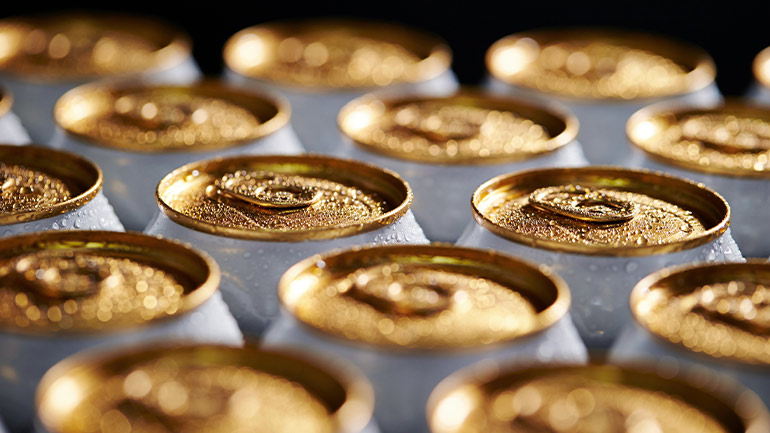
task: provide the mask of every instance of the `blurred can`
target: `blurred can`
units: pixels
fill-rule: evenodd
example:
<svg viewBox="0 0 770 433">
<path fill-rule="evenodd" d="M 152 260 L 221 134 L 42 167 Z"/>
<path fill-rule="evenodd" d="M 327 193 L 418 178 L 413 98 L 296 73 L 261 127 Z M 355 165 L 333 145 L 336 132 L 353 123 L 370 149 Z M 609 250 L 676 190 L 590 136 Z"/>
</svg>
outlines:
<svg viewBox="0 0 770 433">
<path fill-rule="evenodd" d="M 92 352 L 71 357 L 54 366 L 41 381 L 37 396 L 37 433 L 71 433 L 87 431 L 116 432 L 123 431 L 169 433 L 224 433 L 253 431 L 281 433 L 377 433 L 376 426 L 366 426 L 371 418 L 374 401 L 371 386 L 361 374 L 345 365 L 325 363 L 298 353 L 262 350 L 252 346 L 241 348 L 213 345 L 167 345 L 136 346 L 116 352 Z"/>
<path fill-rule="evenodd" d="M 697 261 L 739 261 L 744 259 L 729 233 L 730 208 L 721 196 L 699 184 L 659 173 L 604 167 L 532 170 L 497 177 L 480 186 L 473 195 L 472 206 L 475 220 L 457 244 L 501 250 L 549 266 L 566 280 L 573 294 L 572 317 L 589 349 L 607 349 L 630 318 L 626 302 L 634 285 L 643 277 L 666 266 Z"/>
<path fill-rule="evenodd" d="M 750 87 L 746 95 L 747 99 L 763 105 L 770 105 L 770 46 L 761 51 L 754 59 L 753 66 L 754 81 Z"/>
<path fill-rule="evenodd" d="M 563 103 L 576 115 L 581 124 L 579 138 L 588 159 L 592 164 L 626 165 L 631 153 L 625 133 L 625 122 L 635 111 L 656 101 L 671 100 L 691 104 L 712 104 L 721 101 L 721 96 L 714 81 L 716 70 L 713 60 L 706 52 L 697 47 L 670 39 L 648 34 L 604 29 L 573 29 L 569 30 L 540 30 L 511 35 L 496 42 L 487 52 L 487 67 L 490 74 L 490 88 L 497 92 L 538 99 L 546 99 Z"/>
<path fill-rule="evenodd" d="M 33 146 L 0 145 L 0 237 L 48 230 L 71 229 L 110 230 L 121 231 L 125 230 L 102 192 L 102 171 L 90 161 L 71 153 Z"/>
<path fill-rule="evenodd" d="M 0 86 L 0 143 L 12 144 L 17 145 L 30 143 L 30 139 L 27 133 L 17 116 L 12 112 L 13 100 L 13 96 L 9 90 Z"/>
<path fill-rule="evenodd" d="M 576 139 L 579 124 L 574 116 L 559 108 L 465 90 L 453 95 L 440 97 L 407 95 L 392 98 L 369 95 L 356 99 L 343 108 L 339 116 L 340 128 L 345 136 L 341 154 L 389 168 L 405 177 L 415 192 L 414 213 L 429 239 L 436 241 L 456 242 L 471 219 L 467 205 L 476 186 L 497 175 L 529 168 L 561 166 L 582 166 L 588 164 Z"/>
<path fill-rule="evenodd" d="M 50 367 L 67 356 L 90 347 L 114 347 L 152 340 L 186 340 L 241 345 L 243 337 L 218 292 L 219 271 L 213 260 L 181 244 L 140 234 L 98 231 L 61 231 L 28 234 L 0 240 L 0 348 L 1 375 L 0 412 L 12 431 L 28 431 L 34 415 L 34 391 L 39 380 Z"/>
<path fill-rule="evenodd" d="M 56 105 L 55 116 L 59 128 L 53 140 L 53 146 L 86 156 L 96 161 L 105 172 L 105 192 L 127 229 L 142 231 L 158 210 L 153 195 L 161 178 L 181 165 L 201 159 L 240 154 L 296 154 L 304 151 L 289 124 L 290 110 L 283 99 L 235 88 L 213 81 L 204 81 L 196 84 L 181 86 L 143 84 L 94 84 L 82 86 L 67 92 Z"/>
<path fill-rule="evenodd" d="M 244 333 L 252 337 L 260 336 L 279 311 L 276 289 L 281 275 L 300 259 L 332 249 L 367 244 L 428 243 L 410 210 L 412 193 L 407 183 L 393 172 L 359 162 L 320 156 L 243 156 L 193 163 L 177 169 L 162 180 L 157 189 L 157 201 L 161 211 L 148 227 L 148 233 L 179 239 L 205 250 L 215 258 L 223 270 L 223 295 Z"/>
<path fill-rule="evenodd" d="M 571 433 L 666 432 L 691 433 L 717 432 L 756 433 L 770 431 L 770 416 L 765 406 L 751 391 L 715 375 L 672 371 L 661 364 L 642 367 L 606 365 L 573 366 L 565 365 L 539 366 L 503 365 L 487 362 L 466 369 L 450 376 L 439 385 L 431 396 L 428 409 L 428 416 L 432 433 L 478 433 L 485 432 L 508 433 L 551 432 Z"/>
<path fill-rule="evenodd" d="M 449 373 L 483 359 L 494 358 L 541 361 L 586 362 L 586 350 L 569 318 L 570 293 L 563 281 L 544 267 L 539 268 L 508 256 L 489 251 L 446 246 L 407 245 L 364 248 L 310 257 L 291 268 L 282 278 L 278 291 L 285 310 L 281 318 L 265 336 L 264 345 L 296 347 L 346 359 L 359 367 L 374 385 L 376 398 L 375 417 L 383 432 L 426 432 L 425 407 L 430 391 Z"/>
<path fill-rule="evenodd" d="M 760 234 L 770 229 L 770 204 L 767 193 L 770 183 L 770 109 L 749 105 L 736 101 L 729 101 L 722 105 L 705 108 L 699 107 L 661 104 L 642 109 L 630 118 L 627 127 L 629 137 L 635 148 L 635 154 L 632 162 L 635 166 L 664 171 L 700 182 L 722 194 L 730 204 L 732 215 L 732 234 L 745 256 L 770 256 L 770 241 Z"/>
<path fill-rule="evenodd" d="M 224 48 L 224 58 L 227 66 L 226 75 L 229 81 L 245 86 L 266 87 L 277 91 L 289 98 L 294 114 L 291 121 L 303 145 L 312 152 L 325 153 L 337 153 L 340 147 L 339 134 L 337 127 L 337 112 L 348 102 L 373 90 L 382 89 L 412 93 L 449 94 L 457 88 L 457 81 L 450 68 L 452 54 L 448 45 L 436 36 L 399 25 L 358 20 L 315 19 L 311 20 L 268 23 L 244 29 L 231 37 Z"/>
<path fill-rule="evenodd" d="M 738 380 L 758 394 L 766 404 L 770 404 L 770 274 L 770 262 L 750 259 L 747 263 L 700 264 L 662 270 L 648 276 L 637 284 L 631 295 L 631 309 L 636 321 L 628 326 L 620 336 L 610 355 L 612 360 L 622 361 L 652 359 L 664 359 L 684 370 L 711 368 Z"/>
<path fill-rule="evenodd" d="M 54 134 L 55 128 L 52 114 L 56 100 L 69 89 L 98 79 L 137 78 L 159 82 L 180 83 L 193 81 L 201 75 L 192 57 L 189 37 L 180 30 L 154 19 L 127 15 L 84 13 L 66 13 L 0 19 L 0 37 L 4 49 L 0 56 L 0 83 L 9 88 L 16 98 L 14 109 L 34 142 L 47 145 Z"/>
</svg>

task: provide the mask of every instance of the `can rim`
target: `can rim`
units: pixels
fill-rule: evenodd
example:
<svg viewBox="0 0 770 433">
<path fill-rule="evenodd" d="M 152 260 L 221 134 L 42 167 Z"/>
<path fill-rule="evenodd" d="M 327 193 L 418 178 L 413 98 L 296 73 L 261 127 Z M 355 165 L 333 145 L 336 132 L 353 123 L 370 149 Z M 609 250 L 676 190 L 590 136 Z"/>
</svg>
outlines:
<svg viewBox="0 0 770 433">
<path fill-rule="evenodd" d="M 709 371 L 701 371 L 693 372 L 671 367 L 660 361 L 652 365 L 637 363 L 603 364 L 591 363 L 584 365 L 568 363 L 537 364 L 526 362 L 485 360 L 459 370 L 451 374 L 440 382 L 431 393 L 426 404 L 426 417 L 432 433 L 454 433 L 456 430 L 439 428 L 433 418 L 442 400 L 463 387 L 478 387 L 500 381 L 543 377 L 561 373 L 574 373 L 607 383 L 623 383 L 632 382 L 631 386 L 652 391 L 668 388 L 673 390 L 679 400 L 692 405 L 700 410 L 707 411 L 701 406 L 708 406 L 710 415 L 724 427 L 738 423 L 743 433 L 759 433 L 765 431 L 770 421 L 770 414 L 756 393 L 733 380 Z M 697 395 L 697 400 L 681 398 L 684 393 Z M 719 417 L 714 414 L 718 410 L 724 411 Z M 498 388 L 505 387 L 506 383 L 497 383 Z"/>
<path fill-rule="evenodd" d="M 371 93 L 361 96 L 346 103 L 337 115 L 337 125 L 343 135 L 356 144 L 358 148 L 378 154 L 401 160 L 439 165 L 485 165 L 521 161 L 535 158 L 557 151 L 577 139 L 579 128 L 579 120 L 568 108 L 560 104 L 549 101 L 537 102 L 514 97 L 495 95 L 475 87 L 463 86 L 459 90 L 450 95 L 423 95 L 411 93 L 406 93 L 398 95 Z M 518 111 L 533 112 L 538 116 L 564 123 L 564 128 L 560 133 L 548 140 L 551 146 L 536 153 L 503 155 L 491 157 L 474 156 L 466 159 L 446 158 L 439 157 L 431 158 L 412 153 L 385 149 L 354 138 L 344 126 L 344 119 L 357 107 L 375 101 L 381 102 L 387 106 L 411 102 L 434 101 L 450 101 L 467 99 L 482 104 L 489 103 L 508 108 L 512 112 Z"/>
<path fill-rule="evenodd" d="M 504 37 L 494 42 L 486 52 L 485 59 L 487 70 L 495 78 L 510 86 L 523 88 L 539 93 L 543 93 L 553 97 L 562 98 L 566 102 L 574 102 L 598 104 L 610 102 L 615 103 L 633 102 L 640 103 L 647 101 L 653 101 L 663 97 L 670 97 L 691 93 L 705 88 L 715 82 L 716 74 L 716 65 L 712 57 L 704 50 L 698 46 L 669 36 L 662 36 L 651 33 L 608 27 L 560 27 L 552 28 L 547 27 L 515 33 Z M 596 97 L 580 97 L 554 92 L 547 92 L 508 80 L 501 75 L 493 63 L 492 54 L 496 49 L 509 41 L 527 37 L 537 40 L 573 39 L 577 36 L 600 38 L 611 40 L 618 40 L 641 49 L 665 50 L 665 54 L 677 62 L 686 64 L 693 69 L 686 74 L 688 84 L 681 91 L 652 96 L 626 99 L 618 96 Z"/>
<path fill-rule="evenodd" d="M 58 380 L 74 375 L 86 376 L 95 371 L 98 366 L 113 362 L 125 362 L 138 361 L 145 357 L 149 358 L 167 353 L 178 355 L 188 355 L 200 358 L 211 355 L 211 364 L 229 365 L 225 361 L 233 359 L 241 361 L 238 365 L 254 364 L 258 361 L 280 363 L 278 366 L 271 365 L 277 375 L 285 374 L 287 365 L 293 365 L 302 371 L 295 380 L 308 382 L 300 385 L 317 388 L 315 393 L 311 392 L 328 409 L 332 406 L 337 406 L 333 413 L 329 410 L 329 416 L 336 427 L 335 431 L 353 432 L 362 430 L 372 418 L 374 406 L 374 391 L 368 379 L 354 366 L 345 361 L 322 358 L 316 355 L 309 355 L 296 349 L 288 348 L 262 348 L 248 343 L 241 347 L 212 343 L 197 344 L 190 342 L 176 343 L 172 342 L 136 344 L 111 351 L 103 348 L 92 348 L 70 356 L 60 361 L 47 371 L 36 388 L 35 399 L 36 418 L 48 432 L 60 432 L 43 407 L 47 395 Z M 325 401 L 321 401 L 321 392 L 328 390 L 323 387 L 330 384 L 339 386 L 344 394 L 344 401 L 340 402 L 326 395 Z M 314 380 L 325 383 L 310 383 Z"/>
<path fill-rule="evenodd" d="M 107 21 L 132 34 L 137 34 L 135 28 L 140 28 L 144 32 L 151 32 L 152 36 L 166 44 L 153 52 L 154 62 L 149 68 L 139 71 L 125 71 L 112 74 L 96 74 L 60 73 L 54 76 L 44 74 L 38 75 L 1 68 L 0 72 L 24 81 L 46 84 L 50 84 L 83 81 L 92 81 L 99 78 L 126 76 L 169 70 L 192 58 L 192 39 L 188 34 L 178 27 L 158 18 L 127 13 L 89 12 L 78 11 L 64 14 L 53 14 L 47 13 L 4 18 L 0 23 L 10 21 L 34 22 L 36 20 L 81 20 L 102 25 Z"/>
<path fill-rule="evenodd" d="M 190 163 L 176 169 L 164 177 L 156 187 L 155 196 L 160 211 L 173 222 L 199 232 L 230 238 L 259 241 L 292 242 L 327 240 L 346 237 L 372 231 L 393 224 L 408 212 L 413 198 L 412 189 L 406 181 L 394 171 L 364 162 L 327 156 L 318 154 L 303 154 L 301 155 L 247 155 L 228 157 L 222 157 Z M 335 171 L 346 175 L 350 173 L 379 180 L 398 190 L 399 202 L 393 209 L 364 223 L 352 224 L 342 227 L 329 227 L 311 228 L 303 230 L 285 231 L 270 229 L 254 230 L 226 227 L 192 218 L 176 210 L 166 203 L 162 197 L 165 190 L 177 179 L 194 170 L 205 171 L 209 168 L 231 165 L 245 165 L 252 162 L 267 164 L 285 164 L 314 166 L 324 169 L 327 173 Z"/>
<path fill-rule="evenodd" d="M 760 51 L 755 57 L 752 64 L 752 69 L 755 79 L 764 87 L 770 87 L 770 74 L 763 71 L 763 65 L 767 64 L 770 60 L 770 45 Z"/>
<path fill-rule="evenodd" d="M 13 94 L 7 86 L 0 85 L 0 117 L 1 117 L 9 113 L 13 104 L 14 100 Z"/>
<path fill-rule="evenodd" d="M 6 225 L 29 222 L 43 219 L 66 213 L 82 207 L 96 197 L 101 190 L 103 183 L 103 174 L 100 168 L 90 160 L 73 153 L 60 150 L 29 145 L 21 146 L 0 144 L 0 161 L 4 163 L 11 163 L 23 165 L 28 168 L 45 169 L 53 168 L 57 171 L 63 171 L 73 179 L 79 178 L 88 184 L 79 194 L 67 200 L 52 205 L 42 209 L 0 215 L 0 225 Z"/>
<path fill-rule="evenodd" d="M 765 179 L 770 178 L 770 169 L 759 171 L 747 169 L 741 167 L 729 168 L 716 165 L 701 165 L 696 162 L 685 161 L 671 158 L 651 151 L 636 138 L 634 131 L 640 124 L 654 117 L 667 114 L 677 116 L 689 113 L 700 113 L 704 114 L 725 112 L 726 111 L 740 114 L 762 112 L 767 118 L 768 123 L 770 123 L 770 109 L 757 104 L 744 102 L 736 98 L 726 98 L 723 102 L 713 105 L 706 106 L 695 104 L 686 104 L 679 102 L 664 101 L 647 106 L 633 113 L 626 122 L 625 131 L 629 141 L 635 149 L 643 151 L 644 155 L 655 161 L 694 172 L 738 178 L 754 178 Z"/>
<path fill-rule="evenodd" d="M 216 79 L 204 79 L 188 84 L 175 84 L 155 83 L 144 80 L 111 81 L 88 83 L 68 90 L 56 102 L 53 113 L 56 125 L 68 135 L 88 145 L 114 150 L 144 154 L 200 153 L 243 146 L 261 140 L 287 126 L 291 117 L 291 108 L 288 101 L 285 97 L 269 92 L 233 86 Z M 224 99 L 248 99 L 257 104 L 271 105 L 276 112 L 267 120 L 259 124 L 253 136 L 238 140 L 228 141 L 217 141 L 204 145 L 197 144 L 189 147 L 149 147 L 141 145 L 120 145 L 107 140 L 102 140 L 83 133 L 76 132 L 64 124 L 63 116 L 64 104 L 89 92 L 98 91 L 111 92 L 122 91 L 146 90 L 183 90 L 192 94 L 217 97 Z M 247 107 L 237 104 L 253 114 L 264 107 Z"/>
<path fill-rule="evenodd" d="M 49 242 L 80 243 L 87 248 L 90 243 L 102 244 L 107 243 L 121 244 L 133 247 L 143 247 L 154 254 L 154 263 L 163 262 L 174 266 L 175 270 L 182 272 L 193 281 L 193 289 L 182 297 L 183 302 L 175 313 L 130 325 L 99 328 L 73 329 L 21 329 L 17 327 L 0 325 L 0 332 L 5 332 L 36 337 L 50 337 L 65 333 L 69 335 L 95 335 L 138 330 L 176 319 L 193 311 L 202 305 L 218 291 L 221 277 L 219 266 L 206 252 L 193 248 L 188 244 L 171 239 L 134 232 L 99 231 L 93 230 L 63 230 L 59 231 L 34 232 L 0 239 L 0 251 L 10 252 L 16 250 L 31 249 Z M 197 278 L 192 273 L 193 268 L 203 273 L 202 278 Z M 186 263 L 190 266 L 179 266 L 179 263 Z"/>
<path fill-rule="evenodd" d="M 384 350 L 402 353 L 451 353 L 484 350 L 492 350 L 533 337 L 545 331 L 567 316 L 571 302 L 571 293 L 566 282 L 548 266 L 536 264 L 508 254 L 488 249 L 471 248 L 439 243 L 426 244 L 371 245 L 354 247 L 346 249 L 337 249 L 309 257 L 293 265 L 282 275 L 277 287 L 277 294 L 281 305 L 297 323 L 319 336 L 344 345 L 378 351 Z M 388 256 L 409 255 L 435 257 L 441 256 L 466 259 L 477 263 L 484 263 L 491 268 L 500 269 L 516 268 L 551 284 L 556 295 L 548 306 L 537 313 L 536 325 L 526 332 L 488 344 L 451 344 L 425 347 L 355 340 L 321 329 L 297 316 L 284 295 L 293 281 L 316 266 L 319 261 L 326 263 L 349 258 L 357 255 L 372 259 Z M 531 294 L 536 297 L 543 288 L 535 288 Z"/>
<path fill-rule="evenodd" d="M 283 20 L 273 21 L 248 27 L 239 31 L 228 38 L 223 49 L 223 55 L 225 66 L 240 76 L 253 80 L 283 87 L 292 90 L 313 93 L 342 92 L 346 91 L 381 88 L 393 85 L 424 82 L 437 77 L 450 69 L 452 58 L 452 52 L 450 47 L 444 39 L 432 33 L 400 24 L 385 21 L 327 17 L 323 18 Z M 348 85 L 336 87 L 334 86 L 304 85 L 289 81 L 272 80 L 250 74 L 246 68 L 236 66 L 232 59 L 237 39 L 256 30 L 264 30 L 296 32 L 296 29 L 311 25 L 316 27 L 333 29 L 343 27 L 367 34 L 386 34 L 390 40 L 418 46 L 428 53 L 418 63 L 418 68 L 420 72 L 413 77 L 403 77 L 384 86 L 371 85 L 353 86 Z"/>
<path fill-rule="evenodd" d="M 474 218 L 477 224 L 496 235 L 506 239 L 532 248 L 583 255 L 596 256 L 635 257 L 671 253 L 691 249 L 709 242 L 723 235 L 729 226 L 731 215 L 730 206 L 720 194 L 703 185 L 690 180 L 655 171 L 608 166 L 592 166 L 588 167 L 530 169 L 496 176 L 479 186 L 471 197 L 471 207 Z M 480 208 L 480 204 L 488 193 L 498 188 L 512 186 L 516 181 L 550 179 L 543 186 L 555 182 L 558 175 L 577 176 L 587 176 L 600 180 L 604 177 L 621 177 L 649 184 L 653 181 L 658 184 L 675 185 L 677 190 L 682 193 L 688 191 L 692 194 L 699 194 L 701 199 L 713 208 L 703 211 L 719 212 L 721 217 L 714 225 L 695 238 L 654 245 L 611 247 L 592 245 L 573 244 L 543 239 L 521 234 L 501 227 L 488 218 Z"/>
</svg>

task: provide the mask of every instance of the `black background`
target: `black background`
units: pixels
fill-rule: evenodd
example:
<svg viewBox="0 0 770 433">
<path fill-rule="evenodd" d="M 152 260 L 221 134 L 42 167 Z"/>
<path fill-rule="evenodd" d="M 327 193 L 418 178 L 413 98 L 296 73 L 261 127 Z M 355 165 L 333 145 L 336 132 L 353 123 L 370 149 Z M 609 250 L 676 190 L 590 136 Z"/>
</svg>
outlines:
<svg viewBox="0 0 770 433">
<path fill-rule="evenodd" d="M 752 62 L 755 55 L 770 44 L 770 1 L 745 2 L 647 1 L 587 2 L 546 1 L 540 0 L 497 2 L 482 1 L 452 2 L 424 1 L 343 1 L 339 2 L 274 0 L 243 3 L 205 0 L 195 4 L 140 1 L 108 4 L 103 2 L 79 2 L 59 3 L 54 7 L 44 7 L 37 1 L 6 0 L 0 11 L 0 17 L 68 10 L 97 10 L 150 15 L 167 20 L 183 28 L 192 36 L 196 59 L 206 75 L 218 75 L 222 68 L 221 50 L 228 37 L 245 27 L 272 20 L 292 18 L 342 16 L 385 20 L 422 28 L 435 33 L 447 40 L 454 51 L 453 69 L 462 83 L 477 84 L 484 75 L 484 55 L 487 48 L 500 37 L 524 30 L 543 27 L 578 26 L 599 26 L 632 29 L 658 33 L 700 45 L 714 57 L 718 72 L 717 82 L 724 95 L 740 96 L 752 81 Z"/>
</svg>

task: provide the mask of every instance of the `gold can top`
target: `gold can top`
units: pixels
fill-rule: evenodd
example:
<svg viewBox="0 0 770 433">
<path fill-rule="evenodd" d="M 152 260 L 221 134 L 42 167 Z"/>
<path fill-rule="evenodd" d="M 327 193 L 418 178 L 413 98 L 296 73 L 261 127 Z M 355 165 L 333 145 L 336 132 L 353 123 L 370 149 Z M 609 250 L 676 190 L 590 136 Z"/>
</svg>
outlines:
<svg viewBox="0 0 770 433">
<path fill-rule="evenodd" d="M 0 145 L 0 225 L 13 224 L 32 221 L 59 215 L 81 207 L 93 199 L 102 188 L 102 174 L 99 168 L 90 161 L 71 153 L 40 147 L 26 146 Z"/>
<path fill-rule="evenodd" d="M 191 55 L 191 45 L 188 37 L 179 30 L 154 19 L 124 15 L 81 13 L 69 13 L 0 19 L 0 71 L 18 76 L 26 80 L 60 81 L 142 73 L 150 71 L 168 69 L 181 63 Z"/>
<path fill-rule="evenodd" d="M 643 109 L 634 114 L 627 123 L 627 133 L 632 143 L 654 159 L 695 171 L 735 176 L 758 177 L 770 177 L 770 110 L 736 101 L 731 101 L 715 107 L 676 107 L 666 104 L 654 105 Z"/>
<path fill-rule="evenodd" d="M 669 268 L 650 275 L 638 283 L 631 295 L 631 309 L 638 322 L 656 336 L 690 351 L 700 353 L 715 358 L 765 366 L 770 365 L 770 262 L 749 259 L 748 263 L 700 265 L 681 268 Z"/>
<path fill-rule="evenodd" d="M 352 88 L 379 87 L 400 83 L 422 82 L 436 77 L 448 70 L 451 62 L 451 51 L 444 41 L 435 36 L 398 25 L 377 22 L 317 19 L 313 20 L 268 23 L 248 28 L 237 33 L 228 40 L 224 49 L 224 59 L 229 68 L 244 76 L 290 86 L 322 90 Z"/>
<path fill-rule="evenodd" d="M 757 81 L 762 85 L 766 87 L 770 87 L 770 47 L 768 47 L 759 52 L 755 58 L 753 64 L 753 69 L 754 75 Z"/>
<path fill-rule="evenodd" d="M 120 330 L 153 323 L 160 319 L 168 319 L 197 308 L 216 291 L 219 283 L 219 269 L 210 258 L 178 243 L 140 234 L 102 231 L 56 231 L 30 234 L 0 239 L 0 329 L 13 332 L 30 333 L 45 333 L 58 332 L 75 333 Z"/>
<path fill-rule="evenodd" d="M 539 268 L 508 256 L 489 251 L 447 246 L 398 245 L 362 248 L 312 257 L 291 267 L 281 279 L 278 290 L 281 301 L 291 314 L 304 324 L 325 334 L 353 341 L 392 348 L 429 349 L 476 348 L 515 340 L 546 329 L 564 316 L 569 309 L 570 295 L 565 283 L 543 266 Z"/>
<path fill-rule="evenodd" d="M 514 99 L 497 97 L 470 90 L 465 90 L 448 97 L 408 96 L 397 98 L 384 98 L 368 95 L 350 102 L 340 112 L 338 120 L 343 133 L 368 150 L 399 158 L 424 162 L 446 164 L 489 163 L 520 160 L 535 157 L 555 150 L 573 141 L 577 135 L 578 121 L 573 115 Z"/>
<path fill-rule="evenodd" d="M 297 156 L 242 156 L 198 162 L 186 165 L 167 175 L 159 184 L 156 197 L 162 212 L 177 223 L 204 232 L 234 238 L 289 242 L 343 237 L 377 229 L 393 223 L 406 213 L 412 200 L 412 193 L 408 184 L 395 173 L 372 165 L 354 161 L 314 155 Z"/>
<path fill-rule="evenodd" d="M 361 431 L 368 422 L 373 410 L 373 392 L 368 382 L 359 374 L 308 360 L 288 352 L 258 349 L 252 346 L 242 348 L 203 345 L 191 346 L 155 345 L 97 355 L 73 357 L 58 364 L 45 375 L 38 389 L 37 404 L 39 418 L 49 433 L 70 433 L 87 431 L 153 433 L 225 433 L 241 431 L 280 433 L 328 433 Z"/>
<path fill-rule="evenodd" d="M 607 167 L 539 169 L 498 176 L 480 186 L 473 195 L 472 208 L 476 221 L 483 227 L 504 238 L 533 247 L 580 254 L 614 256 L 637 256 L 675 252 L 704 244 L 722 235 L 728 227 L 730 216 L 729 206 L 721 196 L 700 184 L 660 173 Z"/>
<path fill-rule="evenodd" d="M 60 98 L 54 109 L 54 116 L 58 124 L 69 133 L 87 142 L 102 146 L 137 152 L 169 152 L 202 151 L 225 148 L 254 141 L 276 131 L 287 124 L 290 116 L 288 104 L 280 100 L 247 90 L 232 88 L 215 81 L 204 81 L 192 85 L 176 86 L 144 84 L 139 85 L 89 84 L 72 89 Z"/>
<path fill-rule="evenodd" d="M 768 429 L 768 412 L 757 396 L 712 378 L 708 383 L 701 375 L 698 386 L 692 381 L 695 377 L 609 365 L 569 366 L 501 366 L 489 363 L 487 368 L 479 367 L 462 370 L 446 379 L 435 389 L 428 402 L 428 418 L 432 433 L 470 433 L 483 432 L 516 433 L 546 432 L 581 433 L 585 432 L 600 433 L 670 432 L 689 433 L 759 433 Z"/>
<path fill-rule="evenodd" d="M 538 91 L 567 97 L 592 100 L 652 98 L 692 92 L 707 86 L 714 82 L 716 71 L 714 62 L 706 52 L 697 47 L 670 39 L 648 34 L 606 29 L 563 29 L 559 30 L 540 30 L 521 33 L 505 37 L 491 46 L 487 53 L 487 68 L 494 77 L 510 84 Z"/>
</svg>

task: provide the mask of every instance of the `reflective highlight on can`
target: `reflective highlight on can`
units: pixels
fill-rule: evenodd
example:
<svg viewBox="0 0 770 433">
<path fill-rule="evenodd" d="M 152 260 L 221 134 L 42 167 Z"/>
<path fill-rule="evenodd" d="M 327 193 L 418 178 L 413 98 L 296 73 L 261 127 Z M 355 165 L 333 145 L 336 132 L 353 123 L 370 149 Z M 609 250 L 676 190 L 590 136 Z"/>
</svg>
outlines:
<svg viewBox="0 0 770 433">
<path fill-rule="evenodd" d="M 746 95 L 747 99 L 759 104 L 766 105 L 770 104 L 770 47 L 764 49 L 758 53 L 753 62 L 753 67 L 754 83 L 750 86 Z"/>
</svg>

